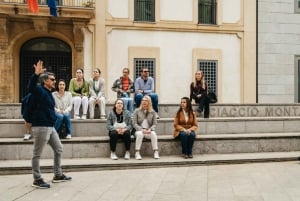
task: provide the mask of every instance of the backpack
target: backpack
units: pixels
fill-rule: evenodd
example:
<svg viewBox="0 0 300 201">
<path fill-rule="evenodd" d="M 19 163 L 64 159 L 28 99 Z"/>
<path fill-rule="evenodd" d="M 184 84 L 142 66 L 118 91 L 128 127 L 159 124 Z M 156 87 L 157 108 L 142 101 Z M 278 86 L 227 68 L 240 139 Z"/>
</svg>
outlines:
<svg viewBox="0 0 300 201">
<path fill-rule="evenodd" d="M 32 97 L 32 95 L 33 94 L 29 93 L 24 97 L 22 98 L 21 103 L 21 113 L 23 117 L 23 118 L 26 122 L 31 123 L 32 116 L 33 112 Z"/>
<path fill-rule="evenodd" d="M 215 93 L 211 91 L 208 93 L 208 95 L 210 103 L 216 103 L 217 101 L 217 97 Z"/>
</svg>

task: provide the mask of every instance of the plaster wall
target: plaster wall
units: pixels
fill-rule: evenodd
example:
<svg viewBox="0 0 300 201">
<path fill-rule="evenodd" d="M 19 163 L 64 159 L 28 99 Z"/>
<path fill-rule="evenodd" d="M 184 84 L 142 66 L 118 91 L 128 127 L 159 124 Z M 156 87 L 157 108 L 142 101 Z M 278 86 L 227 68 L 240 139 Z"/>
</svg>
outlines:
<svg viewBox="0 0 300 201">
<path fill-rule="evenodd" d="M 240 84 L 241 80 L 240 63 L 241 52 L 240 47 L 240 39 L 234 34 L 221 34 L 197 33 L 167 32 L 158 32 L 144 31 L 141 35 L 141 31 L 129 30 L 113 30 L 108 34 L 107 39 L 108 54 L 107 61 L 107 78 L 106 82 L 108 90 L 107 93 L 109 102 L 115 99 L 116 94 L 110 90 L 114 80 L 120 76 L 122 68 L 127 66 L 133 70 L 133 66 L 128 66 L 129 62 L 128 48 L 133 47 L 155 47 L 160 49 L 159 64 L 159 69 L 156 70 L 156 82 L 161 84 L 156 87 L 160 103 L 178 103 L 181 96 L 189 96 L 189 84 L 194 80 L 193 67 L 193 58 L 192 54 L 194 48 L 217 49 L 221 51 L 223 60 L 219 61 L 219 66 L 222 66 L 222 73 L 219 79 L 223 81 L 217 85 L 220 87 L 219 97 L 223 103 L 241 103 Z"/>
</svg>

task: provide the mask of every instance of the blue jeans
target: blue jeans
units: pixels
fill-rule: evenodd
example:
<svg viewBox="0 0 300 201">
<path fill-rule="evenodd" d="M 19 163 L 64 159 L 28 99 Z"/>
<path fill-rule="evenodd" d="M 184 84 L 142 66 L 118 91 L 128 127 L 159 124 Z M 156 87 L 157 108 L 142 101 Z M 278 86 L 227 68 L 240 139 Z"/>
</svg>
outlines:
<svg viewBox="0 0 300 201">
<path fill-rule="evenodd" d="M 62 175 L 61 160 L 61 156 L 63 151 L 63 147 L 60 140 L 58 135 L 54 127 L 32 127 L 32 131 L 34 138 L 34 145 L 32 161 L 32 168 L 33 176 L 34 180 L 37 180 L 41 178 L 40 163 L 40 157 L 46 144 L 49 143 L 49 144 L 53 150 L 54 154 L 54 174 L 58 176 Z"/>
<path fill-rule="evenodd" d="M 124 109 L 129 110 L 131 115 L 133 115 L 133 109 L 134 111 L 133 104 L 133 99 L 128 97 L 129 98 L 126 97 L 124 98 L 122 98 L 122 99 L 124 103 Z"/>
<path fill-rule="evenodd" d="M 182 150 L 182 154 L 186 154 L 187 155 L 192 154 L 192 150 L 195 138 L 195 133 L 193 131 L 188 135 L 183 131 L 182 130 L 179 134 L 179 139 L 181 140 Z"/>
<path fill-rule="evenodd" d="M 152 93 L 148 94 L 144 94 L 147 95 L 151 98 L 153 108 L 158 114 L 158 97 L 156 93 Z M 139 105 L 140 107 L 141 101 L 144 95 L 140 93 L 135 95 L 135 100 L 136 106 L 138 109 Z"/>
<path fill-rule="evenodd" d="M 66 127 L 66 134 L 71 134 L 71 120 L 70 113 L 60 114 L 62 113 L 56 113 L 57 120 L 56 121 L 54 126 L 57 132 L 59 133 L 60 129 L 61 129 L 62 123 L 64 123 Z"/>
</svg>

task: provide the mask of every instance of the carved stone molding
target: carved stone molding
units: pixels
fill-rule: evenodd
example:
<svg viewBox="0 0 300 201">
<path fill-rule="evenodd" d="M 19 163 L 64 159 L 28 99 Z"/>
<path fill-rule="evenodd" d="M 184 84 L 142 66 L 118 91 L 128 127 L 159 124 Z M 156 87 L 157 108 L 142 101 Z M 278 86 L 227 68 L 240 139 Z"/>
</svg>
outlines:
<svg viewBox="0 0 300 201">
<path fill-rule="evenodd" d="M 83 44 L 84 36 L 83 29 L 85 25 L 85 23 L 81 22 L 79 22 L 73 21 L 73 27 L 74 41 L 74 45 L 76 50 L 78 51 L 82 51 L 83 49 Z"/>
<path fill-rule="evenodd" d="M 48 19 L 44 18 L 34 18 L 33 21 L 34 26 L 35 30 L 35 31 L 40 32 L 42 32 L 47 33 L 48 31 Z"/>
<path fill-rule="evenodd" d="M 8 39 L 7 24 L 7 18 L 5 17 L 0 17 L 0 34 L 1 32 L 0 37 L 0 49 L 2 50 L 6 50 L 8 46 Z"/>
</svg>

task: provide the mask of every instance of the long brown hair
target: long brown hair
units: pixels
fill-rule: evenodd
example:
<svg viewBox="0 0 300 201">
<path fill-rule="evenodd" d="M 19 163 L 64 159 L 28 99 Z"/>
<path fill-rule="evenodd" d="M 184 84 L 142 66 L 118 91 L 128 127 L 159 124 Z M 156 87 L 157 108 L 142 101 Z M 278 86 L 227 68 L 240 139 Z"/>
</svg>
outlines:
<svg viewBox="0 0 300 201">
<path fill-rule="evenodd" d="M 187 112 L 189 117 L 190 117 L 191 113 L 193 118 L 194 118 L 192 105 L 190 99 L 187 97 L 183 97 L 182 96 L 181 101 L 184 100 L 185 100 L 187 104 L 186 109 Z M 181 105 L 176 114 L 176 116 L 179 120 L 180 114 L 180 112 L 184 110 L 181 108 Z"/>
</svg>

